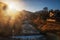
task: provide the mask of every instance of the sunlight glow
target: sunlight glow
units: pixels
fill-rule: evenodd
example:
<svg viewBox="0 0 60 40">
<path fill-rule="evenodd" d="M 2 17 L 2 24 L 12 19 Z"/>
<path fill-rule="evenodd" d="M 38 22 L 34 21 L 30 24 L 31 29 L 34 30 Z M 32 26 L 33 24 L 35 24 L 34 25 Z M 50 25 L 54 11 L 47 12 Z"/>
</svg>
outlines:
<svg viewBox="0 0 60 40">
<path fill-rule="evenodd" d="M 3 2 L 7 4 L 9 9 L 20 10 L 18 11 L 23 10 L 25 4 L 23 4 L 25 3 L 20 0 L 1 0 L 1 2 Z"/>
<path fill-rule="evenodd" d="M 22 2 L 20 3 L 21 2 L 16 0 L 15 2 L 15 0 L 13 1 L 9 0 L 11 1 L 7 0 L 2 0 L 1 2 L 5 3 L 6 5 L 7 3 L 8 8 L 7 6 L 6 14 L 11 17 L 12 17 L 13 20 L 15 16 L 19 14 L 17 13 L 22 10 L 23 10 L 24 6 Z"/>
<path fill-rule="evenodd" d="M 24 3 L 18 0 L 12 0 L 14 1 L 10 0 L 1 0 L 0 2 L 5 3 L 7 5 L 7 9 L 5 10 L 1 10 L 4 11 L 4 14 L 9 17 L 10 17 L 11 21 L 11 23 L 14 22 L 14 21 L 16 18 L 20 13 L 20 11 L 22 11 L 25 6 Z"/>
</svg>

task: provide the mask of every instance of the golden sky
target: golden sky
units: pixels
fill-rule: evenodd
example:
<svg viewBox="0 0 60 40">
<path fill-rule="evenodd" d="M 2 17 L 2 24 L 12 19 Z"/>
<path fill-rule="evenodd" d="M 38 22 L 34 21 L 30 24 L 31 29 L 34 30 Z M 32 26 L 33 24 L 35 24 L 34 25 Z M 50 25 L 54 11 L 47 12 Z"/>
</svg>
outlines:
<svg viewBox="0 0 60 40">
<path fill-rule="evenodd" d="M 18 10 L 19 10 L 19 11 L 24 9 L 25 6 L 23 5 L 25 5 L 23 1 L 19 0 L 0 0 L 0 2 L 3 2 L 7 4 L 9 9 Z"/>
</svg>

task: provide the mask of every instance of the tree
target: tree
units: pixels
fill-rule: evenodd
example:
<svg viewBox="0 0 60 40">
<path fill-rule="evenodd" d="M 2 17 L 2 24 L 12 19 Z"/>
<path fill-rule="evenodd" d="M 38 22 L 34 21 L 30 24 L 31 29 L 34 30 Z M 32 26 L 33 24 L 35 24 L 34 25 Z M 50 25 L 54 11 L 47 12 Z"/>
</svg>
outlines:
<svg viewBox="0 0 60 40">
<path fill-rule="evenodd" d="M 60 22 L 60 10 L 55 10 L 55 17 L 57 22 Z"/>
<path fill-rule="evenodd" d="M 44 11 L 48 11 L 48 7 L 44 7 L 43 9 Z"/>
</svg>

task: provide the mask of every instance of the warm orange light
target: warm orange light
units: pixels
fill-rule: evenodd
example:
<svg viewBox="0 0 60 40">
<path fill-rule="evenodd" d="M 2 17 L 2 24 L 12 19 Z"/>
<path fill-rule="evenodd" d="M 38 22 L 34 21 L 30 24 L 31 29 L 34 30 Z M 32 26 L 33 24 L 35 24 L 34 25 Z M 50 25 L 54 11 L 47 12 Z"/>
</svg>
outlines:
<svg viewBox="0 0 60 40">
<path fill-rule="evenodd" d="M 22 9 L 23 11 L 24 5 L 25 7 L 24 3 L 19 0 L 1 0 L 1 2 L 3 2 L 7 4 L 9 9 L 21 11 Z"/>
</svg>

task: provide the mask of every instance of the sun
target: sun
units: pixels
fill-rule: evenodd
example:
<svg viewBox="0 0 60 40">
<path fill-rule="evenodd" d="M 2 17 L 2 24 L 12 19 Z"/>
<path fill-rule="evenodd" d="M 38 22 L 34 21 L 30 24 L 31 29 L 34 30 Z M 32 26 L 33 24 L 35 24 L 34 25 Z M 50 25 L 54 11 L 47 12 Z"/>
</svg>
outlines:
<svg viewBox="0 0 60 40">
<path fill-rule="evenodd" d="M 19 10 L 18 9 L 17 5 L 15 4 L 17 3 L 11 2 L 2 2 L 5 3 L 7 6 L 6 14 L 9 16 L 13 17 L 17 15 Z"/>
<path fill-rule="evenodd" d="M 4 17 L 9 17 L 11 21 L 11 24 L 14 23 L 15 19 L 17 18 L 20 13 L 20 11 L 21 11 L 23 7 L 19 7 L 23 4 L 20 5 L 19 3 L 15 2 L 8 1 L 4 0 L 6 1 L 0 1 L 5 5 L 6 4 L 7 5 L 6 10 L 4 5 L 4 7 L 0 5 L 0 13 L 4 13 L 0 15 L 4 15 L 2 16 Z M 1 9 L 5 9 L 3 10 L 1 12 Z M 7 18 L 3 18 L 5 19 Z M 0 4 L 1 4 L 1 3 L 0 2 Z M 4 8 L 1 8 L 2 7 Z"/>
<path fill-rule="evenodd" d="M 12 10 L 18 10 L 18 7 L 16 3 L 12 2 L 8 3 L 8 8 Z"/>
<path fill-rule="evenodd" d="M 19 11 L 14 8 L 15 5 L 13 4 L 12 6 L 11 4 L 7 5 L 6 3 L 2 2 L 0 2 L 0 13 L 3 13 L 0 15 L 4 15 L 9 17 L 13 19 L 16 17 L 16 14 L 17 16 Z"/>
<path fill-rule="evenodd" d="M 25 6 L 24 3 L 23 3 L 20 1 L 13 1 L 3 0 L 0 2 L 6 3 L 4 4 L 8 4 L 7 5 L 6 15 L 12 17 L 10 18 L 15 18 L 16 16 L 17 14 L 18 16 L 19 12 L 23 10 Z"/>
<path fill-rule="evenodd" d="M 15 9 L 16 11 L 16 5 L 13 3 L 9 3 L 8 5 L 9 9 Z"/>
<path fill-rule="evenodd" d="M 22 10 L 24 6 L 23 3 L 21 3 L 17 1 L 11 1 L 3 0 L 5 1 L 1 1 L 7 4 L 9 9 L 16 10 Z"/>
</svg>

